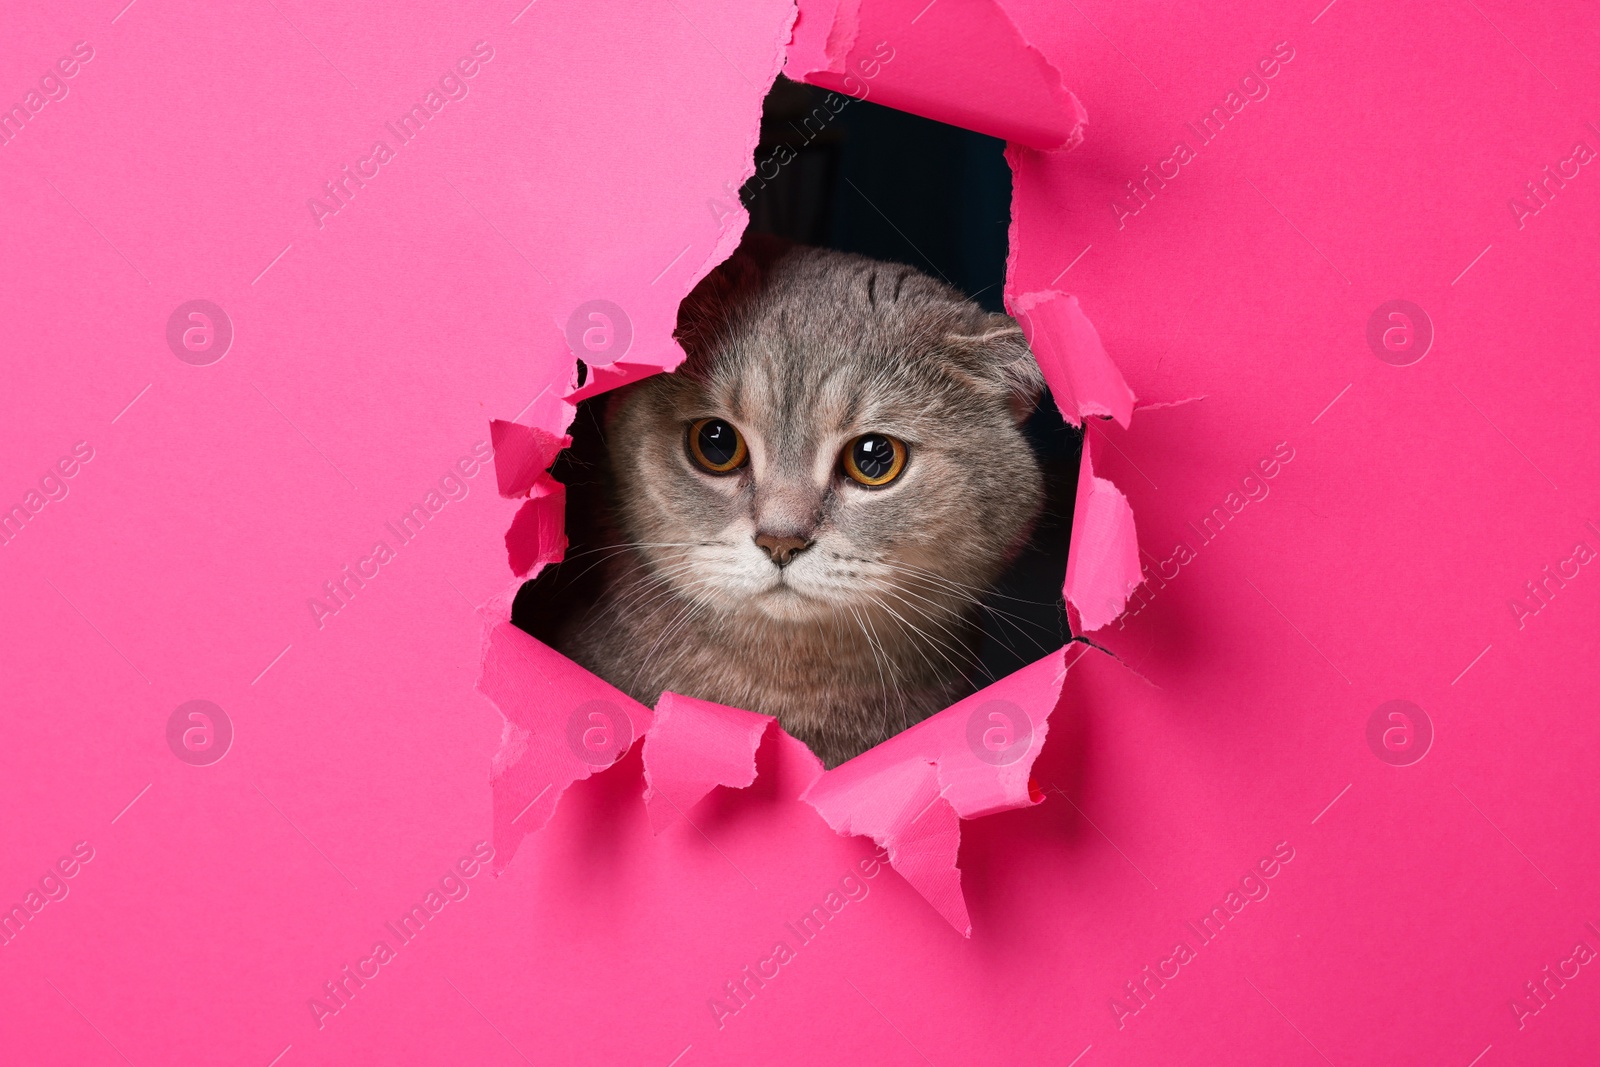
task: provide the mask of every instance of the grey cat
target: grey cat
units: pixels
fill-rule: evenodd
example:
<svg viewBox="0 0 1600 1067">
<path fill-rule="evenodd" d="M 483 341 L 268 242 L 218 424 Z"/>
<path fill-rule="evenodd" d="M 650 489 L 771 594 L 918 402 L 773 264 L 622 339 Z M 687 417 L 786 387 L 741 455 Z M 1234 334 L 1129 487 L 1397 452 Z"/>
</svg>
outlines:
<svg viewBox="0 0 1600 1067">
<path fill-rule="evenodd" d="M 560 651 L 645 704 L 665 690 L 772 715 L 832 768 L 974 691 L 979 600 L 1025 542 L 1043 504 L 1044 486 L 1038 462 L 1019 428 L 1043 392 L 1043 379 L 1018 326 L 1007 316 L 988 313 L 950 287 L 908 267 L 753 236 L 683 302 L 678 336 L 689 357 L 676 372 L 653 377 L 611 395 L 603 419 L 607 517 L 584 553 L 598 580 L 586 605 L 555 625 L 547 638 Z"/>
</svg>

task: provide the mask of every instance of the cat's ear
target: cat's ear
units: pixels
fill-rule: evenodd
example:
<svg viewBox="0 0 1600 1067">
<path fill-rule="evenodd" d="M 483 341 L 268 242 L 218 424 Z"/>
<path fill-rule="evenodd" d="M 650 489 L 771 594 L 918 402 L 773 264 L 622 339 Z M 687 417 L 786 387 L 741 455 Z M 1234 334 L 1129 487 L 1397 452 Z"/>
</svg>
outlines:
<svg viewBox="0 0 1600 1067">
<path fill-rule="evenodd" d="M 1003 390 L 1012 413 L 1020 424 L 1034 412 L 1045 388 L 1044 378 L 1029 348 L 1023 331 L 1011 317 L 1000 313 L 989 313 L 974 324 L 975 331 L 951 335 L 948 339 L 958 354 L 965 371 L 990 387 Z"/>
<path fill-rule="evenodd" d="M 765 273 L 791 247 L 785 242 L 760 234 L 747 234 L 744 241 L 729 258 L 713 269 L 680 303 L 677 327 L 674 335 L 693 359 L 725 332 L 731 319 L 756 298 L 762 287 Z"/>
</svg>

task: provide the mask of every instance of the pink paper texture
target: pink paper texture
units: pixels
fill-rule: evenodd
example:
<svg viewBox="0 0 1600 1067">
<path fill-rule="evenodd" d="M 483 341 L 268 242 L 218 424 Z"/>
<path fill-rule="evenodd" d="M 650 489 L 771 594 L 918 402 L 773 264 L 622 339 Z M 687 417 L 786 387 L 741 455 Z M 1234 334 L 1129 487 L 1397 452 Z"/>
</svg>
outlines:
<svg viewBox="0 0 1600 1067">
<path fill-rule="evenodd" d="M 1126 497 L 1108 480 L 1095 476 L 1091 458 L 1093 451 L 1092 442 L 1086 441 L 1083 447 L 1075 501 L 1072 536 L 1065 577 L 1064 595 L 1079 630 L 1096 631 L 1120 617 L 1130 596 L 1144 582 L 1132 512 Z"/>
<path fill-rule="evenodd" d="M 1600 19 L 1584 4 L 1136 6 L 1003 0 L 610 3 L 192 4 L 16 5 L 0 55 L 0 288 L 6 311 L 0 414 L 0 662 L 7 743 L 0 747 L 0 1062 L 74 1064 L 958 1063 L 1591 1064 L 1600 1052 L 1596 641 L 1600 609 L 1596 370 Z M 580 398 L 677 364 L 677 302 L 739 240 L 762 93 L 780 68 L 843 92 L 877 60 L 871 100 L 1008 138 L 1014 176 L 1007 306 L 1022 319 L 1064 412 L 1088 433 L 1068 588 L 1080 641 L 831 773 L 772 724 L 671 696 L 655 711 L 632 702 L 505 622 L 517 579 L 562 552 L 560 503 L 541 465 Z"/>
<path fill-rule="evenodd" d="M 893 866 L 958 930 L 970 937 L 971 923 L 961 890 L 956 860 L 960 837 L 959 820 L 1038 803 L 1029 773 L 1048 733 L 1048 717 L 1058 701 L 1066 672 L 1065 655 L 1057 652 L 994 684 L 826 774 L 812 784 L 803 796 L 837 832 L 871 836 L 886 852 Z M 1081 654 L 1081 646 L 1075 646 L 1070 658 Z"/>
<path fill-rule="evenodd" d="M 920 49 L 885 83 L 892 100 L 931 116 L 967 122 L 1055 149 L 1077 141 L 1083 109 L 1060 85 L 1058 74 L 993 4 L 980 4 L 951 19 L 941 14 L 915 36 Z M 811 791 L 828 801 L 812 801 L 837 831 L 873 836 L 894 868 L 964 935 L 971 933 L 955 861 L 960 834 L 958 819 L 1035 801 L 1005 771 L 969 767 L 1009 801 L 981 811 L 969 804 L 953 806 L 932 835 L 910 808 L 924 809 L 930 769 L 945 767 L 974 708 L 964 701 L 922 724 L 923 736 L 945 738 L 935 756 L 897 738 L 873 756 L 823 777 L 839 786 Z M 508 630 L 509 610 L 503 602 L 488 611 L 491 629 L 481 690 L 506 715 L 508 726 L 495 759 L 497 840 L 503 864 L 527 830 L 542 826 L 569 784 L 586 776 L 552 758 L 550 748 L 579 710 L 599 707 L 586 682 L 547 682 L 540 694 L 527 674 L 557 655 L 536 642 L 521 642 Z M 743 768 L 755 744 L 744 712 L 672 695 L 668 714 L 646 733 L 646 802 L 657 832 L 680 810 L 674 792 L 696 802 L 714 785 L 749 786 L 755 771 Z M 496 420 L 490 428 L 501 495 L 527 497 L 505 537 L 512 574 L 528 578 L 563 556 L 565 488 L 542 470 L 569 439 L 561 434 L 571 407 L 546 408 L 547 425 L 526 426 Z M 1126 426 L 1134 399 L 1073 296 L 1029 291 L 1014 300 L 1063 412 L 1075 424 L 1089 414 L 1115 414 Z M 1087 452 L 1079 506 L 1086 519 L 1068 568 L 1067 601 L 1090 630 L 1114 619 L 1139 580 L 1136 538 L 1124 497 L 1087 469 Z M 596 367 L 595 376 L 566 396 L 567 405 L 676 364 L 672 358 L 646 361 L 634 350 L 629 316 L 611 300 L 581 303 L 568 320 L 566 339 L 572 356 Z M 991 63 L 1045 72 L 1043 93 L 1025 76 L 1008 79 L 978 98 L 951 93 L 952 75 L 936 58 L 956 51 L 953 33 L 965 29 L 992 51 Z M 789 53 L 796 70 L 813 61 L 835 70 L 860 34 L 859 9 L 814 10 L 810 28 L 797 21 Z M 1059 695 L 1059 677 L 1050 689 L 1008 679 L 992 689 L 991 700 L 1004 700 L 1019 725 L 1042 741 L 1046 721 Z M 515 684 L 507 683 L 501 643 L 524 649 Z M 591 732 L 609 739 L 617 713 L 603 707 Z M 744 208 L 713 201 L 713 217 L 743 222 Z M 719 258 L 737 244 L 737 226 L 718 237 Z M 861 76 L 874 79 L 882 70 L 875 60 L 856 59 Z M 540 790 L 528 803 L 538 815 L 514 815 L 534 786 Z M 724 737 L 730 730 L 747 742 L 730 755 Z M 650 306 L 656 297 L 633 295 L 629 303 Z M 950 785 L 939 772 L 934 783 L 940 797 Z M 873 7 L 873 18 L 893 16 L 887 8 Z M 607 746 L 605 763 L 621 753 Z M 893 48 L 876 58 L 893 60 Z M 1028 766 L 1038 750 L 1026 749 Z"/>
<path fill-rule="evenodd" d="M 655 720 L 644 741 L 643 760 L 646 788 L 644 798 L 653 831 L 659 834 L 718 785 L 743 789 L 755 782 L 757 749 L 773 719 L 754 713 L 667 693 L 656 706 Z"/>
<path fill-rule="evenodd" d="M 875 102 L 1047 151 L 1069 147 L 1079 142 L 1086 113 L 1063 82 L 1061 70 L 1021 34 L 1006 7 L 992 0 L 945 0 L 937 5 L 920 0 L 839 0 L 805 7 L 790 54 L 791 76 L 856 97 L 865 97 L 869 81 Z M 832 22 L 824 37 L 820 25 Z"/>
<path fill-rule="evenodd" d="M 1066 420 L 1076 426 L 1089 416 L 1112 417 L 1126 429 L 1131 418 L 1136 399 L 1108 354 L 1076 297 L 1053 291 L 1029 292 L 1013 297 L 1009 307 L 1024 329 L 1054 399 Z M 1039 193 L 1028 183 L 1019 190 L 1019 198 L 1031 202 Z M 1021 244 L 1021 227 L 1013 227 L 1018 248 Z"/>
<path fill-rule="evenodd" d="M 511 498 L 530 496 L 545 479 L 545 473 L 561 450 L 571 444 L 571 438 L 565 435 L 557 436 L 537 426 L 530 427 L 502 420 L 493 420 L 490 424 L 490 442 L 496 456 L 497 487 L 501 496 Z"/>
<path fill-rule="evenodd" d="M 510 614 L 503 601 L 490 606 L 487 613 L 493 622 L 487 636 L 479 691 L 505 713 L 506 721 L 491 778 L 495 802 L 495 846 L 501 866 L 508 862 L 524 835 L 548 823 L 563 792 L 574 782 L 614 765 L 651 726 L 653 712 L 498 617 L 495 609 Z"/>
</svg>

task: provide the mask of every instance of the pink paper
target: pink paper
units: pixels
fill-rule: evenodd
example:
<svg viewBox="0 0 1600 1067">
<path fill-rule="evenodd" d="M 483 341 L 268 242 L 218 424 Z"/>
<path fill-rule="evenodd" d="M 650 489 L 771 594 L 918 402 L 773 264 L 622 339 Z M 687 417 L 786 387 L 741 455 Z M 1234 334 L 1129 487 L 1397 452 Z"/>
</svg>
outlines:
<svg viewBox="0 0 1600 1067">
<path fill-rule="evenodd" d="M 478 688 L 507 718 L 491 776 L 495 799 L 494 842 L 500 866 L 510 861 L 523 835 L 540 829 L 554 814 L 558 800 L 570 785 L 612 765 L 651 727 L 653 712 L 503 620 L 508 607 L 502 602 L 488 607 L 489 626 Z"/>
<path fill-rule="evenodd" d="M 490 425 L 490 441 L 496 455 L 497 488 L 501 496 L 511 498 L 528 496 L 561 450 L 572 443 L 568 435 L 557 436 L 538 426 L 527 426 L 502 420 L 493 420 Z"/>
<path fill-rule="evenodd" d="M 956 859 L 960 837 L 959 820 L 1038 803 L 1029 774 L 1048 734 L 1048 718 L 1059 698 L 1068 663 L 1082 653 L 1079 645 L 1070 654 L 1055 653 L 986 688 L 817 779 L 802 795 L 838 833 L 868 835 L 887 852 L 892 865 L 965 937 L 973 930 L 961 889 Z"/>
<path fill-rule="evenodd" d="M 1438 1063 L 1472 1067 L 1592 1063 L 1600 1041 L 1596 997 L 1594 634 L 1600 623 L 1594 364 L 1598 17 L 1578 4 L 1128 6 L 1057 2 L 552 4 L 210 4 L 13 4 L 0 61 L 0 283 L 7 314 L 0 410 L 0 591 L 6 738 L 0 754 L 0 974 L 6 1063 L 547 1063 Z M 794 31 L 793 67 L 860 78 L 873 99 L 943 118 L 969 103 L 1015 131 L 1009 298 L 1055 292 L 1076 300 L 1138 409 L 1119 421 L 1097 351 L 1055 367 L 1085 421 L 1093 466 L 1073 545 L 1127 546 L 1108 481 L 1136 517 L 1142 584 L 1072 664 L 1028 772 L 963 756 L 950 711 L 830 775 L 781 731 L 673 769 L 674 782 L 726 781 L 657 832 L 642 795 L 656 717 L 503 624 L 513 575 L 504 536 L 541 482 L 526 467 L 498 494 L 492 421 L 564 434 L 582 359 L 591 393 L 674 364 L 677 301 L 734 243 L 762 94 Z M 1113 614 L 1128 559 L 1074 568 L 1079 625 Z M 534 511 L 528 574 L 556 550 L 549 508 Z M 623 708 L 634 745 L 602 768 L 622 721 L 582 707 L 592 699 Z M 1048 698 L 1065 656 L 1024 672 Z M 1070 152 L 1075 117 L 1058 84 L 1093 117 Z M 876 834 L 895 849 L 903 877 L 878 860 Z M 977 731 L 1005 751 L 1007 716 Z"/>
<path fill-rule="evenodd" d="M 643 796 L 653 830 L 658 833 L 703 799 L 714 787 L 747 788 L 756 778 L 755 753 L 765 732 L 774 723 L 770 717 L 666 692 L 656 706 L 654 722 L 646 737 L 643 754 L 646 789 Z"/>
<path fill-rule="evenodd" d="M 805 7 L 790 54 L 792 74 L 812 84 L 889 106 L 1044 150 L 1068 148 L 1079 142 L 1086 116 L 1083 107 L 1063 83 L 1061 71 L 1020 33 L 1004 7 L 993 0 L 948 0 L 935 4 L 920 0 L 841 0 Z M 825 37 L 819 28 L 825 22 L 832 23 Z"/>
<path fill-rule="evenodd" d="M 1092 440 L 1084 440 L 1073 517 L 1073 527 L 1063 591 L 1078 628 L 1085 631 L 1098 630 L 1121 616 L 1131 594 L 1144 582 L 1132 510 L 1125 496 L 1111 482 L 1095 475 L 1092 462 Z"/>
<path fill-rule="evenodd" d="M 566 490 L 558 480 L 542 473 L 530 487 L 528 500 L 518 510 L 505 536 L 508 559 L 512 573 L 520 577 L 528 576 L 547 564 L 557 562 L 563 557 L 567 544 L 564 523 Z"/>
<path fill-rule="evenodd" d="M 1067 421 L 1078 426 L 1088 416 L 1108 416 L 1127 428 L 1137 400 L 1106 351 L 1092 323 L 1084 314 L 1077 298 L 1053 291 L 1027 292 L 1013 298 L 1007 305 L 1022 325 L 1056 403 Z M 1020 247 L 1020 226 L 1012 228 Z"/>
</svg>

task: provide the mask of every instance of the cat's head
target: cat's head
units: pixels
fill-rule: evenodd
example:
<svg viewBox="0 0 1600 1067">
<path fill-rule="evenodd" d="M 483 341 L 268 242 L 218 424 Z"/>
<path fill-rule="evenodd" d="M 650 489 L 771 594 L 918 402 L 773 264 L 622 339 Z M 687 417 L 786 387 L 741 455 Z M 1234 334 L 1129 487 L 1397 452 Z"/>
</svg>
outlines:
<svg viewBox="0 0 1600 1067">
<path fill-rule="evenodd" d="M 1020 330 L 1009 317 L 985 312 L 953 289 L 911 268 L 825 250 L 776 245 L 754 238 L 699 286 L 682 307 L 679 336 L 689 358 L 677 371 L 648 379 L 616 395 L 607 414 L 606 432 L 620 537 L 637 548 L 663 582 L 712 611 L 796 622 L 892 614 L 908 625 L 931 626 L 983 593 L 1026 539 L 1043 501 L 1042 476 L 1019 424 L 1033 409 L 1044 384 Z"/>
</svg>

